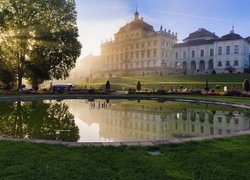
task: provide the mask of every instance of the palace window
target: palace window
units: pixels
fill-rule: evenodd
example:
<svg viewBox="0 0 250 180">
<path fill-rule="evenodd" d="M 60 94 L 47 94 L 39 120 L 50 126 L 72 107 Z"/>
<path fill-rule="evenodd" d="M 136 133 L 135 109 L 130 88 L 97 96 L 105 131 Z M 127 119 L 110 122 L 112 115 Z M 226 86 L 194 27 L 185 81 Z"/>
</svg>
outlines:
<svg viewBox="0 0 250 180">
<path fill-rule="evenodd" d="M 131 54 L 131 59 L 133 59 L 133 51 Z"/>
<path fill-rule="evenodd" d="M 226 46 L 226 54 L 229 55 L 230 53 L 230 46 Z"/>
<path fill-rule="evenodd" d="M 239 54 L 239 45 L 235 45 L 234 48 L 234 54 Z"/>
<path fill-rule="evenodd" d="M 230 61 L 226 61 L 226 66 L 230 66 Z"/>
<path fill-rule="evenodd" d="M 150 50 L 148 50 L 147 53 L 147 57 L 150 58 Z"/>
<path fill-rule="evenodd" d="M 144 43 L 142 43 L 142 48 L 144 48 Z"/>
<path fill-rule="evenodd" d="M 178 58 L 178 52 L 176 52 L 175 57 L 177 60 Z"/>
<path fill-rule="evenodd" d="M 222 62 L 220 61 L 218 61 L 218 67 L 221 67 L 222 66 Z"/>
<path fill-rule="evenodd" d="M 218 48 L 218 55 L 222 55 L 222 47 L 220 45 Z"/>
<path fill-rule="evenodd" d="M 204 57 L 204 50 L 201 50 L 200 55 L 202 57 Z"/>
<path fill-rule="evenodd" d="M 238 60 L 235 60 L 234 62 L 234 66 L 238 66 L 239 64 Z"/>
<path fill-rule="evenodd" d="M 147 43 L 149 48 L 151 45 L 151 41 L 150 41 Z"/>
<path fill-rule="evenodd" d="M 222 117 L 218 117 L 218 123 L 222 123 Z"/>
<path fill-rule="evenodd" d="M 136 55 L 136 59 L 140 58 L 139 57 L 139 54 L 137 50 Z"/>
<path fill-rule="evenodd" d="M 203 135 L 204 131 L 204 126 L 201 126 L 200 129 L 200 130 Z"/>
<path fill-rule="evenodd" d="M 166 49 L 165 55 L 167 59 L 168 56 L 168 51 Z"/>
<path fill-rule="evenodd" d="M 183 54 L 183 58 L 186 59 L 187 58 L 186 55 L 186 51 L 184 51 Z"/>
<path fill-rule="evenodd" d="M 157 41 L 155 39 L 154 44 L 155 47 L 157 45 Z"/>
<path fill-rule="evenodd" d="M 214 49 L 210 49 L 210 56 L 214 56 Z"/>
<path fill-rule="evenodd" d="M 156 57 L 157 53 L 156 49 L 154 49 L 153 54 L 154 57 Z"/>
<path fill-rule="evenodd" d="M 191 54 L 192 54 L 192 58 L 195 58 L 195 51 L 193 50 Z"/>
<path fill-rule="evenodd" d="M 141 57 L 144 58 L 144 51 L 141 52 Z"/>
<path fill-rule="evenodd" d="M 139 48 L 139 44 L 137 42 L 136 47 L 137 50 Z"/>
</svg>

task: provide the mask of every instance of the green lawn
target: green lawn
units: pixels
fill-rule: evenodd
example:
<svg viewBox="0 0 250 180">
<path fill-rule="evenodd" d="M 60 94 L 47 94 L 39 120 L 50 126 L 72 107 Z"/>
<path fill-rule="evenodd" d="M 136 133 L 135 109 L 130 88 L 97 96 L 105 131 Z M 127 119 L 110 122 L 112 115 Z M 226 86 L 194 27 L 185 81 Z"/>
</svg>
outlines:
<svg viewBox="0 0 250 180">
<path fill-rule="evenodd" d="M 152 147 L 80 147 L 74 148 L 58 145 L 37 144 L 21 142 L 12 142 L 0 141 L 0 179 L 93 179 L 250 179 L 250 135 L 236 137 L 212 140 L 208 140 L 201 142 L 193 142 L 176 145 L 163 145 Z M 147 151 L 156 151 L 160 151 L 161 155 L 149 155 Z"/>
<path fill-rule="evenodd" d="M 157 89 L 162 87 L 162 86 L 166 89 L 174 88 L 178 88 L 181 86 L 191 89 L 198 88 L 204 88 L 206 79 L 208 80 L 210 88 L 215 90 L 216 85 L 220 85 L 222 90 L 224 85 L 230 88 L 241 89 L 242 83 L 245 79 L 250 79 L 250 74 L 214 74 L 216 75 L 208 74 L 202 75 L 184 75 L 162 76 L 152 76 L 146 77 L 147 76 L 128 77 L 124 77 L 102 78 L 98 78 L 92 79 L 87 83 L 83 81 L 77 81 L 76 84 L 82 87 L 86 85 L 89 86 L 93 86 L 98 88 L 103 87 L 107 80 L 110 80 L 112 89 L 120 90 L 124 87 L 125 89 L 135 87 L 138 81 L 141 81 L 142 85 L 144 89 L 150 89 L 154 88 Z"/>
</svg>

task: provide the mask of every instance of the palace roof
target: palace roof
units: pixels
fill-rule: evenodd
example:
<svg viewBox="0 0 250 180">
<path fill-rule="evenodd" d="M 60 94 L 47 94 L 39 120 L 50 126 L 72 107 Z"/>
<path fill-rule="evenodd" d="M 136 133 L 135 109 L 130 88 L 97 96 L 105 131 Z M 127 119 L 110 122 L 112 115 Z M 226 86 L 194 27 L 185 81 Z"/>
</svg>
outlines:
<svg viewBox="0 0 250 180">
<path fill-rule="evenodd" d="M 196 31 L 192 33 L 190 33 L 188 37 L 183 40 L 185 42 L 199 40 L 207 40 L 216 39 L 220 38 L 213 33 L 203 28 L 201 28 Z"/>
<path fill-rule="evenodd" d="M 231 33 L 225 35 L 221 37 L 218 41 L 223 41 L 232 40 L 236 40 L 243 39 L 239 34 L 235 34 L 234 31 L 229 32 Z"/>
<path fill-rule="evenodd" d="M 250 36 L 245 39 L 250 43 Z"/>
<path fill-rule="evenodd" d="M 203 45 L 207 45 L 212 44 L 216 41 L 214 40 L 206 40 L 203 39 L 199 40 L 195 40 L 182 43 L 175 44 L 174 47 L 174 48 L 185 47 L 192 46 Z"/>
<path fill-rule="evenodd" d="M 146 32 L 155 32 L 153 26 L 152 26 L 147 23 L 143 21 L 143 18 L 139 19 L 139 14 L 136 10 L 135 17 L 134 21 L 131 22 L 120 28 L 120 29 L 118 33 L 121 33 L 131 31 L 137 29 L 141 29 Z"/>
</svg>

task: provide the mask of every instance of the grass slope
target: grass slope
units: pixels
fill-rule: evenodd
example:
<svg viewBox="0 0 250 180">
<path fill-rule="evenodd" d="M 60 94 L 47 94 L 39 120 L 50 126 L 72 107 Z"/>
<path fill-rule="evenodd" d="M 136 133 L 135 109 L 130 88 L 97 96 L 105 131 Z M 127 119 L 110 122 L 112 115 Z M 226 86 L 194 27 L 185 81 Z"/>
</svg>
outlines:
<svg viewBox="0 0 250 180">
<path fill-rule="evenodd" d="M 90 86 L 94 86 L 98 88 L 103 86 L 109 78 L 111 84 L 111 88 L 121 90 L 124 86 L 124 88 L 128 88 L 135 87 L 138 81 L 141 81 L 142 85 L 144 89 L 161 88 L 162 86 L 167 89 L 174 88 L 178 88 L 181 86 L 189 88 L 204 88 L 206 79 L 208 80 L 210 88 L 215 89 L 215 85 L 220 85 L 222 90 L 222 86 L 227 86 L 232 88 L 241 89 L 242 83 L 245 79 L 250 79 L 250 74 L 214 74 L 216 75 L 208 74 L 202 75 L 185 75 L 163 76 L 149 76 L 123 77 L 101 78 L 92 79 L 89 83 L 85 83 L 80 81 L 75 83 L 81 86 L 85 86 L 86 85 Z"/>
<path fill-rule="evenodd" d="M 222 139 L 211 140 L 200 142 L 193 142 L 176 145 L 164 145 L 153 147 L 82 147 L 73 148 L 59 145 L 38 144 L 19 142 L 8 142 L 4 141 L 0 142 L 0 179 L 93 179 L 184 179 L 250 179 L 250 136 L 245 135 L 237 137 Z M 147 151 L 158 150 L 163 154 L 155 156 L 149 155 Z"/>
</svg>

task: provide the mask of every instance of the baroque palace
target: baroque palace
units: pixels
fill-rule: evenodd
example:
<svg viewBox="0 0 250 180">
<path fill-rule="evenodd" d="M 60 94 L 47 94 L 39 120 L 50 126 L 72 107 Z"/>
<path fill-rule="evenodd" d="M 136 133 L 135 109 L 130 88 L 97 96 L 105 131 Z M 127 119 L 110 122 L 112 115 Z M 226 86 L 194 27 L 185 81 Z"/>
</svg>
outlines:
<svg viewBox="0 0 250 180">
<path fill-rule="evenodd" d="M 250 58 L 249 54 L 250 50 L 250 37 L 244 38 L 234 32 L 234 27 L 229 34 L 219 37 L 205 29 L 201 28 L 194 32 L 184 39 L 182 43 L 177 43 L 177 33 L 172 32 L 161 27 L 159 31 L 155 31 L 153 27 L 140 18 L 137 11 L 133 21 L 120 28 L 119 32 L 114 35 L 114 38 L 101 44 L 101 56 L 89 56 L 87 57 L 92 63 L 90 75 L 95 77 L 130 76 L 137 75 L 141 76 L 154 75 L 181 74 L 193 74 L 216 73 L 227 73 L 230 68 L 234 70 L 235 73 L 242 73 L 249 70 L 249 65 Z"/>
</svg>

